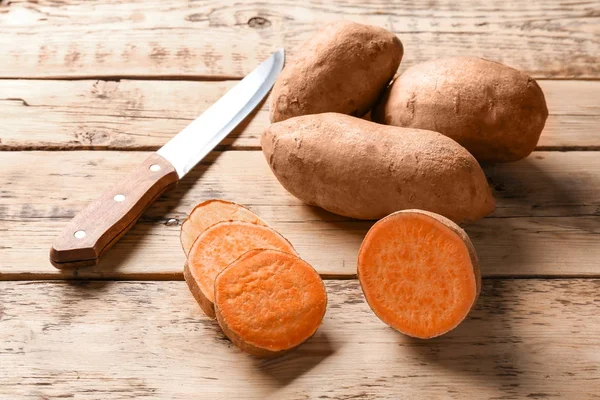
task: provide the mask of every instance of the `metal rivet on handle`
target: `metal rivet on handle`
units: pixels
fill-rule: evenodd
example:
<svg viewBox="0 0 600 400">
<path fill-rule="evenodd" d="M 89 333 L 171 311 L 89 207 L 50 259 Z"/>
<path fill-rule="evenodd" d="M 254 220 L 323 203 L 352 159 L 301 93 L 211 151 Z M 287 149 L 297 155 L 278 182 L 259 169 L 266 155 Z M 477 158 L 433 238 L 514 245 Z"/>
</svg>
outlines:
<svg viewBox="0 0 600 400">
<path fill-rule="evenodd" d="M 121 194 L 118 194 L 114 196 L 114 200 L 117 202 L 123 202 L 125 200 L 125 196 Z"/>
<path fill-rule="evenodd" d="M 156 164 L 152 164 L 154 165 L 151 165 L 149 169 L 154 172 L 159 171 L 161 169 L 160 165 Z"/>
<path fill-rule="evenodd" d="M 86 236 L 86 232 L 82 230 L 81 230 L 74 232 L 74 237 L 78 239 L 81 239 L 85 237 Z"/>
</svg>

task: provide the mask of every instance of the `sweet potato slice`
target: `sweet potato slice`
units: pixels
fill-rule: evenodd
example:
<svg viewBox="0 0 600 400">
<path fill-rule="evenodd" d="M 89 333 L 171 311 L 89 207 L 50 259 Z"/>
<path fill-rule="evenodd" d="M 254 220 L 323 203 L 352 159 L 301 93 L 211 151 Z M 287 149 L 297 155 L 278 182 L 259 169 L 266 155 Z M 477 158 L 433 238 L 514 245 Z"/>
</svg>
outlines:
<svg viewBox="0 0 600 400">
<path fill-rule="evenodd" d="M 213 225 L 220 222 L 233 220 L 238 221 L 244 221 L 267 226 L 269 225 L 254 213 L 245 207 L 232 202 L 221 200 L 209 200 L 198 204 L 194 207 L 189 216 L 183 223 L 181 227 L 180 239 L 183 250 L 187 256 L 192 245 L 196 239 L 204 230 Z"/>
<path fill-rule="evenodd" d="M 465 232 L 457 225 L 448 219 L 436 214 L 419 210 L 407 210 L 394 213 L 380 220 L 369 230 L 359 250 L 358 263 L 358 277 L 367 302 L 376 315 L 384 322 L 404 334 L 423 339 L 439 336 L 455 328 L 467 315 L 474 305 L 480 292 L 481 280 L 477 257 L 473 245 Z"/>
<path fill-rule="evenodd" d="M 315 333 L 321 322 L 326 311 L 327 297 L 325 287 L 320 277 L 313 267 L 295 255 L 275 250 L 260 250 L 251 250 L 239 258 L 220 273 L 215 280 L 215 306 L 218 323 L 234 344 L 247 353 L 261 357 L 274 357 L 298 346 Z"/>
<path fill-rule="evenodd" d="M 285 238 L 269 227 L 248 222 L 238 221 L 228 221 L 215 224 L 202 232 L 191 247 L 184 269 L 184 277 L 193 295 L 207 316 L 215 319 L 214 303 L 214 281 L 218 273 L 239 257 L 248 251 L 259 248 L 280 250 L 291 253 L 296 254 L 295 250 Z"/>
</svg>

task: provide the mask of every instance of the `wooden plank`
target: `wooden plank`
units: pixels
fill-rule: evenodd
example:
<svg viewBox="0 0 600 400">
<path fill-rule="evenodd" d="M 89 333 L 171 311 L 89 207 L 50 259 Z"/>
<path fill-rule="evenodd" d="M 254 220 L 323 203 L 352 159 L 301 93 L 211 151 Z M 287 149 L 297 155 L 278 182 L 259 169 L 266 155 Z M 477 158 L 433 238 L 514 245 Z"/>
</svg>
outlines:
<svg viewBox="0 0 600 400">
<path fill-rule="evenodd" d="M 120 149 L 155 150 L 164 144 L 228 91 L 238 81 L 206 82 L 166 81 L 99 81 L 93 80 L 67 81 L 0 80 L 0 113 L 3 117 L 3 124 L 0 130 L 0 150 L 29 149 Z M 259 146 L 259 135 L 269 122 L 267 105 L 263 104 L 243 123 L 221 143 L 226 146 L 233 145 L 238 148 Z"/>
<path fill-rule="evenodd" d="M 357 250 L 371 223 L 350 220 L 304 205 L 284 190 L 272 175 L 260 151 L 214 153 L 182 181 L 177 189 L 161 199 L 144 215 L 143 220 L 109 252 L 98 268 L 79 271 L 79 276 L 124 279 L 180 279 L 184 258 L 179 246 L 179 225 L 195 203 L 210 198 L 223 198 L 247 205 L 292 241 L 302 256 L 326 276 L 351 276 L 355 275 Z M 498 207 L 493 215 L 467 228 L 480 255 L 483 274 L 487 276 L 600 276 L 600 248 L 597 244 L 597 236 L 600 231 L 600 159 L 597 152 L 537 152 L 525 161 L 488 168 L 487 172 L 495 190 Z M 76 212 L 147 155 L 139 152 L 1 152 L 0 161 L 4 168 L 0 178 L 0 231 L 4 235 L 0 250 L 0 279 L 30 279 L 72 277 L 72 274 L 62 275 L 47 263 L 48 250 L 55 236 Z"/>
<path fill-rule="evenodd" d="M 14 220 L 34 218 L 71 218 L 87 203 L 97 198 L 100 193 L 145 159 L 149 152 L 0 152 L 0 163 L 3 167 L 0 182 L 1 215 L 5 219 Z M 597 216 L 600 212 L 600 153 L 595 151 L 574 152 L 535 152 L 528 158 L 519 162 L 486 166 L 485 170 L 497 201 L 494 217 Z M 211 198 L 223 198 L 253 207 L 267 220 L 300 221 L 321 219 L 338 221 L 344 219 L 329 213 L 317 216 L 297 211 L 309 209 L 282 187 L 271 172 L 261 151 L 227 151 L 212 153 L 183 179 L 175 190 L 167 194 L 146 213 L 147 219 L 160 220 L 167 217 L 182 219 L 197 202 Z"/>
<path fill-rule="evenodd" d="M 87 284 L 36 282 L 0 282 L 0 397 L 10 399 L 74 398 L 81 399 L 186 399 L 195 398 L 228 399 L 242 398 L 329 399 L 465 399 L 506 399 L 543 398 L 596 399 L 600 397 L 600 323 L 599 280 L 484 280 L 482 294 L 471 316 L 453 332 L 429 341 L 410 339 L 394 331 L 377 319 L 367 306 L 356 281 L 326 281 L 329 301 L 327 314 L 318 332 L 296 351 L 276 360 L 259 360 L 242 353 L 225 338 L 215 323 L 204 316 L 182 282 L 98 282 Z"/>
<path fill-rule="evenodd" d="M 68 81 L 0 80 L 0 115 L 4 116 L 0 133 L 0 150 L 53 149 L 118 149 L 153 150 L 161 146 L 223 95 L 237 81 L 207 82 L 171 81 L 142 81 L 122 80 L 118 82 L 89 80 Z M 600 148 L 600 95 L 600 82 L 580 81 L 550 81 L 544 80 L 539 82 L 546 95 L 550 115 L 538 146 L 544 149 L 585 148 Z M 236 148 L 260 148 L 259 136 L 269 122 L 268 104 L 263 104 L 250 118 L 223 141 L 221 145 Z"/>
<path fill-rule="evenodd" d="M 525 3 L 519 0 L 509 0 L 492 4 L 475 0 L 442 0 L 430 3 L 403 0 L 367 2 L 360 0 L 337 0 L 333 2 L 282 0 L 275 2 L 239 2 L 234 0 L 193 2 L 179 0 L 166 2 L 157 0 L 151 1 L 108 0 L 89 2 L 83 0 L 26 2 L 13 0 L 1 3 L 0 14 L 2 61 L 0 65 L 0 78 L 20 78 L 143 77 L 227 78 L 244 76 L 279 46 L 292 51 L 318 28 L 339 18 L 387 27 L 400 37 L 405 47 L 404 67 L 436 57 L 469 54 L 490 58 L 527 71 L 536 77 L 581 78 L 598 78 L 600 74 L 599 18 L 597 1 L 536 0 Z"/>
<path fill-rule="evenodd" d="M 94 279 L 181 280 L 185 258 L 179 244 L 179 225 L 168 226 L 165 221 L 141 221 L 109 251 L 97 267 L 62 272 L 51 266 L 48 260 L 49 247 L 68 219 L 32 219 L 22 221 L 0 221 L 0 233 L 3 237 L 0 247 L 0 280 L 69 279 L 78 277 Z M 478 253 L 483 277 L 600 277 L 598 235 L 600 231 L 600 217 L 586 217 L 487 218 L 466 228 Z M 285 221 L 268 219 L 272 226 L 289 239 L 303 258 L 310 263 L 325 277 L 347 278 L 356 276 L 356 261 L 359 247 L 371 223 L 355 221 Z M 311 214 L 311 210 L 298 210 L 297 215 Z"/>
</svg>

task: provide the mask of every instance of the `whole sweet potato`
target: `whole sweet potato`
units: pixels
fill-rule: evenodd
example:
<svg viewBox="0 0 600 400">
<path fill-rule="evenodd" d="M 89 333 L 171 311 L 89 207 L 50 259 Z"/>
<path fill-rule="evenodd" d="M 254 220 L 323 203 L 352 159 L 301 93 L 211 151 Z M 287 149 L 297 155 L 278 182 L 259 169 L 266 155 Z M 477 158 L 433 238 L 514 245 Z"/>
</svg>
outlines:
<svg viewBox="0 0 600 400">
<path fill-rule="evenodd" d="M 303 44 L 296 54 L 286 65 L 275 84 L 271 96 L 271 121 L 275 122 L 302 115 L 330 112 L 336 112 L 358 116 L 365 114 L 372 108 L 397 70 L 403 54 L 403 48 L 399 39 L 392 33 L 382 28 L 345 21 L 338 21 L 327 26 Z"/>
<path fill-rule="evenodd" d="M 391 125 L 436 131 L 454 139 L 472 153 L 478 161 L 493 162 L 515 161 L 526 157 L 534 150 L 548 115 L 544 94 L 534 79 L 522 72 L 498 63 L 478 58 L 456 57 L 431 61 L 416 65 L 405 71 L 389 88 L 373 115 L 374 121 Z"/>
<path fill-rule="evenodd" d="M 451 139 L 436 132 L 387 126 L 336 113 L 325 113 L 298 117 L 273 124 L 265 130 L 261 138 L 263 152 L 275 176 L 288 191 L 306 203 L 318 206 L 336 214 L 359 219 L 377 219 L 399 210 L 417 208 L 440 214 L 458 223 L 477 220 L 491 213 L 496 205 L 483 172 L 478 163 L 468 151 Z"/>
</svg>

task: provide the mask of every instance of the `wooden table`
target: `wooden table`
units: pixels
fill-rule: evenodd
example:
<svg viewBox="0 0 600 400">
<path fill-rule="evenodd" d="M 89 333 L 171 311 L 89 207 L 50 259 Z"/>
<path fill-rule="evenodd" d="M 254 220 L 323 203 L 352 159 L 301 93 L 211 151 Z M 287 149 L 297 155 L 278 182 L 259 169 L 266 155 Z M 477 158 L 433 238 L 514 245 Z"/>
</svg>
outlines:
<svg viewBox="0 0 600 400">
<path fill-rule="evenodd" d="M 276 2 L 234 1 L 2 0 L 0 4 L 0 399 L 192 399 L 282 398 L 287 399 L 347 399 L 361 398 L 420 399 L 550 398 L 589 399 L 600 396 L 600 2 L 560 0 L 448 1 L 280 0 Z M 341 18 L 383 26 L 396 32 L 406 46 L 401 69 L 432 58 L 460 54 L 482 56 L 525 70 L 540 81 L 551 111 L 537 151 L 521 162 L 484 167 L 499 205 L 493 215 L 467 228 L 479 253 L 484 277 L 482 294 L 472 315 L 455 331 L 431 341 L 412 340 L 383 325 L 368 308 L 355 278 L 357 248 L 370 224 L 339 217 L 301 204 L 275 181 L 260 151 L 258 137 L 269 121 L 266 106 L 259 109 L 173 191 L 157 202 L 96 268 L 69 272 L 56 271 L 48 262 L 48 250 L 55 235 L 77 211 L 192 120 L 273 51 L 283 45 L 292 57 L 295 46 L 320 26 Z M 183 255 L 178 240 L 179 225 L 194 204 L 208 198 L 223 198 L 247 205 L 284 234 L 326 279 L 330 306 L 320 331 L 297 351 L 278 359 L 263 362 L 239 352 L 201 311 L 182 280 Z"/>
</svg>

